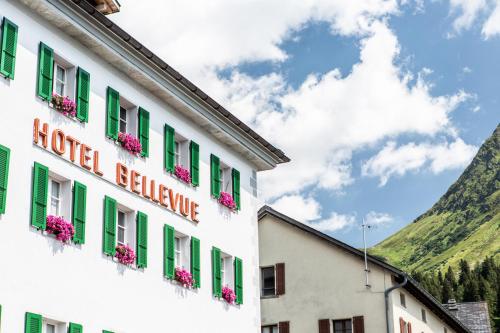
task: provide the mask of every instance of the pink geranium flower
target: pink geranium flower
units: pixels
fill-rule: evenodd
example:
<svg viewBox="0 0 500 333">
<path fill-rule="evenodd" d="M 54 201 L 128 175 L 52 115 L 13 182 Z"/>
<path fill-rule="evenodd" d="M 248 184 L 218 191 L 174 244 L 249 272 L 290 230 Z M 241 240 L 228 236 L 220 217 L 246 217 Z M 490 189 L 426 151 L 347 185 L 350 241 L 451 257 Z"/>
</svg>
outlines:
<svg viewBox="0 0 500 333">
<path fill-rule="evenodd" d="M 46 229 L 47 233 L 56 235 L 56 239 L 64 243 L 68 242 L 74 235 L 74 229 L 73 225 L 62 217 L 50 215 L 48 215 L 46 219 Z"/>
<path fill-rule="evenodd" d="M 222 297 L 227 303 L 232 304 L 235 302 L 236 298 L 235 292 L 230 288 L 226 286 L 222 288 Z"/>
<path fill-rule="evenodd" d="M 179 178 L 181 180 L 186 183 L 190 183 L 191 182 L 191 178 L 190 171 L 184 168 L 180 165 L 176 165 L 175 168 L 174 172 L 175 176 Z"/>
<path fill-rule="evenodd" d="M 139 139 L 132 135 L 127 133 L 119 133 L 118 138 L 118 140 L 121 144 L 123 148 L 124 148 L 132 154 L 137 155 L 142 153 L 142 147 L 140 142 Z"/>
<path fill-rule="evenodd" d="M 136 257 L 135 253 L 133 249 L 127 245 L 119 245 L 117 246 L 116 247 L 116 251 L 115 256 L 120 263 L 126 265 L 130 265 L 134 263 L 136 258 Z"/>
<path fill-rule="evenodd" d="M 220 204 L 221 204 L 227 207 L 232 210 L 236 209 L 236 204 L 231 194 L 230 194 L 226 192 L 221 192 L 218 200 Z"/>
<path fill-rule="evenodd" d="M 194 285 L 195 282 L 191 273 L 184 269 L 179 267 L 176 267 L 175 272 L 175 280 L 179 282 L 183 287 L 190 288 Z"/>
<path fill-rule="evenodd" d="M 75 117 L 76 115 L 76 103 L 72 100 L 69 97 L 65 96 L 64 97 L 54 93 L 52 96 L 51 102 L 56 110 L 62 113 L 66 116 Z"/>
</svg>

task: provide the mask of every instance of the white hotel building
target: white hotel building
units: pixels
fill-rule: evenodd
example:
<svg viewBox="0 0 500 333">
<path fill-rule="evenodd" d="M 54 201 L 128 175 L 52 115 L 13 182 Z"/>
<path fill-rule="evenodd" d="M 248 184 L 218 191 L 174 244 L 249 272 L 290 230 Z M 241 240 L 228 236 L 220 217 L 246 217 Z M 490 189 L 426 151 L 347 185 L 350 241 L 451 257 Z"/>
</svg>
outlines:
<svg viewBox="0 0 500 333">
<path fill-rule="evenodd" d="M 114 0 L 0 0 L 1 37 L 0 78 L 0 223 L 0 331 L 4 333 L 64 333 L 98 332 L 131 333 L 158 332 L 259 332 L 260 326 L 257 173 L 288 161 L 287 157 L 103 15 L 118 10 Z M 176 268 L 182 268 L 195 279 L 193 287 L 185 287 L 176 280 Z M 138 148 L 118 133 L 128 133 L 138 138 L 143 150 L 136 154 L 129 151 Z M 116 253 L 125 253 L 126 246 L 135 252 L 128 264 L 121 263 Z M 232 305 L 221 296 L 224 286 L 234 290 L 236 299 Z M 222 191 L 232 197 L 236 206 L 233 210 L 221 203 Z M 76 107 L 58 97 L 54 93 L 76 101 Z M 180 177 L 187 169 L 190 179 Z"/>
</svg>

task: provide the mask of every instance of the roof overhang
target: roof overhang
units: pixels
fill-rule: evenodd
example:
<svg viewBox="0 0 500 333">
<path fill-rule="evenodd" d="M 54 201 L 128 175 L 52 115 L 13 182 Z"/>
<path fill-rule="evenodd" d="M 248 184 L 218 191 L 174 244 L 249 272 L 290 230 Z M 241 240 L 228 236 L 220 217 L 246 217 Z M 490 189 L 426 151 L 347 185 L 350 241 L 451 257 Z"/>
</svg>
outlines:
<svg viewBox="0 0 500 333">
<path fill-rule="evenodd" d="M 120 11 L 120 4 L 118 1 L 112 0 L 90 0 L 95 6 L 98 11 L 105 15 L 107 15 L 115 13 Z"/>
<path fill-rule="evenodd" d="M 90 3 L 84 0 L 19 0 L 24 4 L 52 24 L 81 43 L 87 48 L 163 101 L 178 111 L 229 148 L 239 153 L 259 171 L 272 169 L 278 164 L 291 161 L 282 151 L 276 148 L 264 139 L 197 87 L 119 27 L 102 14 Z"/>
</svg>

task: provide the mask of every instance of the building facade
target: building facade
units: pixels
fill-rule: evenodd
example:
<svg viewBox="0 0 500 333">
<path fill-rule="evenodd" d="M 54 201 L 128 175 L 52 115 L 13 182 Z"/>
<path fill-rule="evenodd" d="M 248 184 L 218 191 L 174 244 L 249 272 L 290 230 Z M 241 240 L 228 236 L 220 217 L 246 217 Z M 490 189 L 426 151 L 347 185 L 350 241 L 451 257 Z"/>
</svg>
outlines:
<svg viewBox="0 0 500 333">
<path fill-rule="evenodd" d="M 256 172 L 271 169 L 289 159 L 100 12 L 112 12 L 114 1 L 52 0 L 2 0 L 0 4 L 1 33 L 0 84 L 0 249 L 3 254 L 0 272 L 0 332 L 61 333 L 97 332 L 132 333 L 177 330 L 188 332 L 257 332 L 260 328 Z"/>
<path fill-rule="evenodd" d="M 470 332 L 462 324 L 403 272 L 368 255 L 368 278 L 365 272 L 364 256 L 362 252 L 286 216 L 266 206 L 261 209 L 259 215 L 259 243 L 261 274 L 261 303 L 262 333 L 379 333 L 383 332 L 396 333 L 437 333 Z M 387 292 L 387 308 L 384 296 Z"/>
</svg>

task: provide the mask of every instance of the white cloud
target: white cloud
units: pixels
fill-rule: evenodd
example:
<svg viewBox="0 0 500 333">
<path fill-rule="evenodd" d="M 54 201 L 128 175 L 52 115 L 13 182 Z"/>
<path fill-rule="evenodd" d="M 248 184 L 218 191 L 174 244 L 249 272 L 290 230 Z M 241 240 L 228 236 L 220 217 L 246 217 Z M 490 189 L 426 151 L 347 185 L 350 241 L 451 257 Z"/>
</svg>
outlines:
<svg viewBox="0 0 500 333">
<path fill-rule="evenodd" d="M 387 213 L 383 213 L 372 211 L 370 211 L 365 217 L 365 223 L 370 226 L 374 226 L 385 225 L 390 223 L 394 221 L 394 219 L 391 215 Z"/>
<path fill-rule="evenodd" d="M 453 22 L 453 28 L 455 33 L 460 33 L 461 31 L 469 29 L 474 26 L 474 22 L 478 22 L 482 27 L 481 31 L 484 38 L 487 39 L 500 33 L 500 0 L 450 0 L 450 13 L 452 16 L 456 16 Z M 453 37 L 453 34 L 449 35 Z"/>
<path fill-rule="evenodd" d="M 372 177 L 378 177 L 380 180 L 379 186 L 384 186 L 392 176 L 402 176 L 409 172 L 419 171 L 425 168 L 436 174 L 447 170 L 466 166 L 474 156 L 477 151 L 477 147 L 465 144 L 460 138 L 451 143 L 444 143 L 436 145 L 425 143 L 419 144 L 411 143 L 398 147 L 396 142 L 390 142 L 378 153 L 363 164 L 362 169 L 362 175 Z"/>
<path fill-rule="evenodd" d="M 334 232 L 354 226 L 356 223 L 356 219 L 354 215 L 347 215 L 339 214 L 333 211 L 327 219 L 326 219 L 315 222 L 307 222 L 306 224 L 315 229 L 324 233 L 330 233 Z"/>
<path fill-rule="evenodd" d="M 299 195 L 290 195 L 288 196 L 283 196 L 274 202 L 271 206 L 278 211 L 283 213 L 297 220 L 302 222 L 306 222 L 312 220 L 318 220 L 321 216 L 320 214 L 321 208 L 320 204 L 314 199 L 310 197 L 306 198 Z"/>
</svg>

